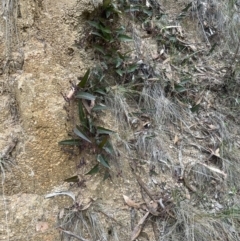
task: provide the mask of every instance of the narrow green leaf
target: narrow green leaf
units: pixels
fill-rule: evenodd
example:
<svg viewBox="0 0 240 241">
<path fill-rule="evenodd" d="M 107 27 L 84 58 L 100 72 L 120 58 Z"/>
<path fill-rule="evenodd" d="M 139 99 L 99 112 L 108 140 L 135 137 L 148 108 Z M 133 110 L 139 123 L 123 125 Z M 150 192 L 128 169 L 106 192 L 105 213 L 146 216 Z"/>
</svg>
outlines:
<svg viewBox="0 0 240 241">
<path fill-rule="evenodd" d="M 106 170 L 104 174 L 104 176 L 103 181 L 104 181 L 112 176 L 110 175 L 109 171 Z"/>
<path fill-rule="evenodd" d="M 94 92 L 98 93 L 102 95 L 106 95 L 106 92 L 102 89 L 96 89 Z"/>
<path fill-rule="evenodd" d="M 106 40 L 102 34 L 98 32 L 93 31 L 93 32 L 90 33 L 93 35 L 95 35 L 100 37 Z"/>
<path fill-rule="evenodd" d="M 78 110 L 80 123 L 86 128 L 87 126 L 87 121 L 85 113 L 83 109 L 83 107 L 82 100 L 78 100 Z"/>
<path fill-rule="evenodd" d="M 180 21 L 184 18 L 186 17 L 186 13 L 183 12 L 179 14 L 176 18 L 176 20 Z"/>
<path fill-rule="evenodd" d="M 86 137 L 76 126 L 73 131 L 74 131 L 75 134 L 84 140 L 91 143 L 91 142 L 88 137 Z"/>
<path fill-rule="evenodd" d="M 108 64 L 105 62 L 103 61 L 100 63 L 103 70 L 108 70 Z M 109 57 L 107 54 L 106 57 L 107 61 L 109 58 Z"/>
<path fill-rule="evenodd" d="M 128 67 L 126 71 L 128 73 L 134 72 L 138 67 L 138 65 L 137 64 L 133 64 L 129 66 Z"/>
<path fill-rule="evenodd" d="M 200 104 L 194 106 L 190 109 L 194 114 L 194 112 L 198 112 L 199 108 L 200 108 Z"/>
<path fill-rule="evenodd" d="M 92 21 L 87 21 L 87 23 L 93 27 L 94 27 L 99 30 L 100 30 L 100 24 L 98 22 Z"/>
<path fill-rule="evenodd" d="M 115 31 L 117 34 L 121 34 L 125 32 L 125 28 L 126 27 L 122 26 L 121 27 L 115 30 Z"/>
<path fill-rule="evenodd" d="M 119 51 L 117 51 L 117 55 L 118 55 L 120 59 L 124 60 L 125 58 L 124 54 L 123 56 Z"/>
<path fill-rule="evenodd" d="M 103 147 L 104 150 L 108 153 L 112 155 L 115 155 L 115 152 L 111 143 L 109 139 L 108 140 L 104 146 Z"/>
<path fill-rule="evenodd" d="M 86 175 L 91 175 L 95 174 L 99 172 L 99 164 L 96 164 L 90 171 L 85 174 Z"/>
<path fill-rule="evenodd" d="M 108 28 L 104 26 L 100 25 L 100 30 L 104 33 L 110 34 L 111 32 L 112 31 Z"/>
<path fill-rule="evenodd" d="M 177 84 L 175 84 L 174 87 L 176 91 L 176 92 L 180 93 L 186 91 L 187 89 L 181 85 Z"/>
<path fill-rule="evenodd" d="M 97 161 L 101 163 L 104 167 L 109 168 L 110 168 L 110 167 L 107 161 L 102 154 L 99 154 L 97 157 Z"/>
<path fill-rule="evenodd" d="M 142 11 L 150 17 L 153 15 L 153 11 L 148 9 L 149 8 L 143 8 Z"/>
<path fill-rule="evenodd" d="M 89 131 L 93 134 L 95 133 L 95 127 L 91 117 L 90 116 L 87 118 Z"/>
<path fill-rule="evenodd" d="M 103 38 L 107 41 L 111 43 L 112 42 L 114 42 L 114 40 L 111 34 L 104 32 L 102 32 Z"/>
<path fill-rule="evenodd" d="M 103 0 L 103 7 L 104 9 L 108 7 L 110 5 L 111 1 L 112 0 Z"/>
<path fill-rule="evenodd" d="M 114 131 L 107 129 L 106 129 L 102 127 L 97 127 L 97 133 L 100 134 L 105 134 L 109 135 L 115 133 Z"/>
<path fill-rule="evenodd" d="M 118 58 L 116 62 L 117 62 L 115 67 L 117 68 L 120 67 L 121 63 L 122 65 L 123 60 L 119 58 Z"/>
<path fill-rule="evenodd" d="M 119 34 L 118 37 L 119 40 L 122 41 L 133 41 L 133 39 L 132 38 L 128 36 L 123 34 Z"/>
<path fill-rule="evenodd" d="M 112 13 L 112 11 L 110 10 L 106 10 L 106 18 L 109 18 Z"/>
<path fill-rule="evenodd" d="M 119 74 L 122 78 L 122 76 L 124 72 L 122 70 L 118 69 L 117 68 L 116 73 Z"/>
<path fill-rule="evenodd" d="M 89 77 L 90 71 L 90 69 L 88 69 L 81 81 L 78 85 L 79 88 L 84 88 L 86 84 Z"/>
<path fill-rule="evenodd" d="M 128 6 L 125 11 L 126 12 L 131 12 L 140 11 L 141 9 L 141 7 L 139 6 Z"/>
<path fill-rule="evenodd" d="M 109 41 L 111 43 L 115 42 L 114 38 L 111 37 Z"/>
<path fill-rule="evenodd" d="M 100 111 L 109 109 L 107 106 L 103 105 L 97 105 L 93 107 L 92 110 L 93 111 Z"/>
<path fill-rule="evenodd" d="M 64 140 L 59 142 L 58 144 L 61 145 L 71 145 L 75 146 L 80 144 L 80 140 L 78 139 L 70 139 L 68 140 Z"/>
<path fill-rule="evenodd" d="M 104 51 L 103 47 L 102 47 L 98 45 L 93 45 L 94 49 L 100 52 L 104 55 L 106 55 L 105 51 Z"/>
<path fill-rule="evenodd" d="M 183 78 L 181 79 L 180 80 L 180 84 L 183 85 L 191 81 L 193 79 L 191 78 Z"/>
<path fill-rule="evenodd" d="M 175 36 L 171 36 L 170 38 L 169 36 L 169 41 L 173 43 L 176 43 L 177 39 Z"/>
<path fill-rule="evenodd" d="M 87 92 L 79 92 L 74 96 L 77 98 L 89 100 L 95 100 L 96 98 L 97 97 Z"/>
<path fill-rule="evenodd" d="M 79 181 L 79 177 L 76 175 L 77 176 L 73 176 L 64 180 L 66 182 L 78 182 Z"/>
<path fill-rule="evenodd" d="M 102 149 L 107 142 L 109 138 L 109 135 L 106 135 L 102 140 L 100 144 L 97 146 L 100 146 L 98 147 Z"/>
<path fill-rule="evenodd" d="M 192 2 L 190 2 L 183 10 L 182 8 L 182 12 L 187 12 L 190 7 L 192 6 Z"/>
<path fill-rule="evenodd" d="M 115 2 L 114 4 L 112 0 L 111 4 L 113 12 L 118 14 L 122 14 L 122 13 L 118 8 L 118 6 Z"/>
</svg>

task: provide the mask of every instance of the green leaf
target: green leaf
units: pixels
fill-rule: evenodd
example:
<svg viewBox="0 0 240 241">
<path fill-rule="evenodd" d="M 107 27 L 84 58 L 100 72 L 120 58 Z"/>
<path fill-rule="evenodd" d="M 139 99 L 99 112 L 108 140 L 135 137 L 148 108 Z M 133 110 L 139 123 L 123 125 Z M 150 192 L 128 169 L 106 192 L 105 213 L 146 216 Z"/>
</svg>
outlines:
<svg viewBox="0 0 240 241">
<path fill-rule="evenodd" d="M 73 131 L 74 131 L 75 134 L 84 140 L 90 143 L 91 143 L 91 142 L 88 137 L 86 137 L 76 126 Z"/>
<path fill-rule="evenodd" d="M 143 8 L 142 11 L 150 17 L 153 15 L 153 11 L 148 9 L 149 8 Z"/>
<path fill-rule="evenodd" d="M 107 129 L 106 129 L 102 127 L 97 127 L 97 133 L 100 134 L 105 134 L 109 135 L 115 133 L 114 131 Z"/>
<path fill-rule="evenodd" d="M 100 23 L 93 21 L 87 21 L 87 23 L 93 27 L 97 28 L 96 29 L 100 30 Z"/>
<path fill-rule="evenodd" d="M 70 139 L 68 140 L 64 140 L 59 142 L 58 144 L 61 145 L 71 145 L 75 146 L 80 144 L 80 140 L 78 139 Z"/>
<path fill-rule="evenodd" d="M 93 45 L 94 49 L 100 52 L 104 55 L 106 55 L 105 51 L 104 51 L 103 47 L 102 47 L 98 45 Z"/>
<path fill-rule="evenodd" d="M 123 56 L 119 51 L 117 51 L 117 55 L 118 55 L 120 59 L 124 60 L 125 58 L 124 54 Z"/>
<path fill-rule="evenodd" d="M 89 100 L 95 100 L 96 98 L 97 97 L 87 92 L 79 92 L 74 96 L 77 98 Z"/>
<path fill-rule="evenodd" d="M 110 109 L 106 106 L 104 105 L 97 105 L 93 107 L 92 110 L 93 111 L 98 111 Z"/>
<path fill-rule="evenodd" d="M 79 88 L 84 88 L 86 84 L 89 77 L 90 71 L 90 69 L 88 69 L 81 81 L 78 85 Z"/>
<path fill-rule="evenodd" d="M 126 30 L 124 26 L 122 26 L 114 31 L 118 34 L 123 34 L 125 31 Z"/>
<path fill-rule="evenodd" d="M 176 92 L 180 93 L 186 91 L 187 89 L 181 85 L 175 84 L 174 87 L 176 91 Z"/>
<path fill-rule="evenodd" d="M 100 64 L 103 70 L 108 70 L 108 64 L 106 62 L 102 61 Z M 108 60 L 109 59 L 107 55 L 105 60 Z"/>
<path fill-rule="evenodd" d="M 116 62 L 117 62 L 115 67 L 117 68 L 120 67 L 121 63 L 122 65 L 123 60 L 119 58 L 118 58 Z"/>
<path fill-rule="evenodd" d="M 193 79 L 191 78 L 186 78 L 188 77 L 180 79 L 180 84 L 183 85 L 191 81 Z"/>
<path fill-rule="evenodd" d="M 86 175 L 91 175 L 95 174 L 99 172 L 99 164 L 96 164 L 90 171 L 85 174 Z"/>
<path fill-rule="evenodd" d="M 110 168 L 110 167 L 107 160 L 105 158 L 102 154 L 98 154 L 97 157 L 97 161 L 101 163 L 104 167 L 109 168 Z"/>
<path fill-rule="evenodd" d="M 177 39 L 175 36 L 171 36 L 170 38 L 169 36 L 169 41 L 173 43 L 176 43 Z"/>
<path fill-rule="evenodd" d="M 110 14 L 114 14 L 114 13 L 118 15 L 122 14 L 122 12 L 116 7 L 118 6 L 112 3 L 110 4 L 112 5 L 108 5 L 110 6 L 106 8 L 106 18 L 108 18 L 112 15 Z"/>
<path fill-rule="evenodd" d="M 182 8 L 182 12 L 187 12 L 190 7 L 192 6 L 192 2 L 190 2 L 183 10 Z"/>
<path fill-rule="evenodd" d="M 138 65 L 137 64 L 133 64 L 129 66 L 128 67 L 126 71 L 128 73 L 134 72 L 138 67 Z"/>
<path fill-rule="evenodd" d="M 103 38 L 107 41 L 111 43 L 115 41 L 114 40 L 111 34 L 103 32 Z"/>
<path fill-rule="evenodd" d="M 200 108 L 200 104 L 194 106 L 190 109 L 194 114 L 194 112 L 198 112 L 199 108 Z"/>
<path fill-rule="evenodd" d="M 109 135 L 108 135 L 104 137 L 98 146 L 100 146 L 98 147 L 102 149 L 107 142 L 109 138 Z"/>
<path fill-rule="evenodd" d="M 108 7 L 111 3 L 111 0 L 103 0 L 103 7 L 104 9 Z"/>
<path fill-rule="evenodd" d="M 104 150 L 108 153 L 112 155 L 115 155 L 115 152 L 112 145 L 110 141 L 108 140 L 104 146 L 103 147 Z"/>
<path fill-rule="evenodd" d="M 64 180 L 66 182 L 78 182 L 79 181 L 79 177 L 76 175 L 77 176 L 73 176 Z"/>
<path fill-rule="evenodd" d="M 91 117 L 89 117 L 87 118 L 89 131 L 93 134 L 95 133 L 95 126 L 94 125 Z"/>
<path fill-rule="evenodd" d="M 141 7 L 136 5 L 137 6 L 128 6 L 125 11 L 126 12 L 131 12 L 140 11 L 141 9 Z"/>
<path fill-rule="evenodd" d="M 122 41 L 133 41 L 133 39 L 132 38 L 128 36 L 123 34 L 119 34 L 118 37 L 119 40 Z"/>
<path fill-rule="evenodd" d="M 98 93 L 102 95 L 106 95 L 106 92 L 102 89 L 96 89 L 94 92 Z"/>
<path fill-rule="evenodd" d="M 104 33 L 110 34 L 111 32 L 112 31 L 108 28 L 104 26 L 100 25 L 100 30 Z"/>
<path fill-rule="evenodd" d="M 93 35 L 95 35 L 100 37 L 104 39 L 104 40 L 108 40 L 106 39 L 105 38 L 101 33 L 93 31 L 93 32 L 90 33 Z"/>
<path fill-rule="evenodd" d="M 122 70 L 118 69 L 117 68 L 116 73 L 119 74 L 122 78 L 122 76 L 124 72 Z"/>
<path fill-rule="evenodd" d="M 82 100 L 78 100 L 78 111 L 80 123 L 84 126 L 82 127 L 86 128 L 87 126 L 87 121 L 85 113 L 83 109 Z"/>
<path fill-rule="evenodd" d="M 108 10 L 106 10 L 106 18 L 109 18 L 112 13 L 112 9 Z"/>
<path fill-rule="evenodd" d="M 112 176 L 110 175 L 109 171 L 105 171 L 105 172 L 103 180 L 104 181 Z"/>
</svg>

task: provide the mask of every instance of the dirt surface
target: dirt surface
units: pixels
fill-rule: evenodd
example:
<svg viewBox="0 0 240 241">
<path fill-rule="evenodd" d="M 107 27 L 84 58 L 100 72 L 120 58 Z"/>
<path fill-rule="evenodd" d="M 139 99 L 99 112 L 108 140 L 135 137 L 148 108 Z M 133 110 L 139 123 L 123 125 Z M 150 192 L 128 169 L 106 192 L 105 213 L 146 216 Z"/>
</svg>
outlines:
<svg viewBox="0 0 240 241">
<path fill-rule="evenodd" d="M 203 125 L 213 126 L 218 117 L 214 111 L 209 111 L 208 117 L 203 113 L 186 118 L 184 123 L 195 136 L 183 134 L 183 123 L 167 123 L 157 128 L 158 141 L 150 144 L 157 147 L 156 156 L 157 162 L 153 163 L 146 153 L 141 153 L 141 148 L 153 151 L 151 147 L 141 146 L 141 139 L 145 132 L 140 132 L 139 136 L 130 128 L 122 131 L 109 111 L 99 117 L 99 123 L 104 123 L 106 127 L 120 132 L 112 138 L 119 152 L 119 159 L 116 163 L 111 159 L 113 178 L 103 181 L 103 173 L 91 176 L 85 175 L 95 164 L 94 150 L 82 150 L 80 156 L 63 152 L 57 143 L 68 137 L 77 121 L 74 111 L 73 103 L 67 103 L 60 93 L 67 94 L 70 89 L 70 81 L 77 83 L 89 67 L 95 64 L 94 53 L 90 50 L 85 50 L 74 46 L 75 40 L 79 40 L 84 32 L 84 22 L 82 15 L 87 12 L 91 13 L 98 2 L 73 0 L 18 0 L 17 20 L 7 16 L 11 25 L 8 38 L 2 27 L 0 30 L 1 71 L 0 80 L 0 149 L 7 157 L 6 171 L 1 173 L 2 183 L 0 190 L 0 240 L 22 241 L 27 240 L 43 241 L 72 240 L 82 240 L 62 231 L 64 226 L 81 235 L 87 240 L 96 240 L 100 237 L 104 240 L 130 240 L 130 235 L 139 220 L 145 215 L 147 208 L 131 208 L 124 202 L 123 194 L 140 204 L 144 202 L 142 193 L 145 185 L 150 192 L 159 194 L 154 199 L 168 198 L 173 188 L 177 189 L 188 201 L 196 186 L 200 188 L 196 180 L 185 185 L 177 177 L 179 170 L 186 165 L 185 172 L 190 173 L 192 163 L 205 162 L 211 154 L 189 140 L 199 140 L 198 145 L 204 138 L 204 133 L 199 131 L 193 119 L 202 120 Z M 151 59 L 161 50 L 155 41 L 142 38 L 147 34 L 141 30 L 142 26 L 137 26 L 134 31 L 140 40 L 140 50 L 144 59 Z M 157 240 L 165 226 L 164 220 L 154 225 L 155 218 L 154 214 L 148 221 L 138 240 Z M 185 21 L 183 28 L 187 29 L 188 41 L 194 45 L 205 46 L 191 21 Z M 224 174 L 220 173 L 209 185 L 212 189 L 211 197 L 224 195 Z M 133 155 L 124 148 L 124 143 L 118 140 L 125 134 L 129 141 L 133 137 L 139 138 L 139 155 Z M 240 136 L 238 122 L 228 120 L 233 130 L 228 138 L 238 144 L 233 147 L 234 156 L 239 155 Z M 163 1 L 164 8 L 169 17 L 176 15 L 184 8 L 182 1 Z M 154 62 L 158 72 L 166 71 L 171 79 L 177 77 L 170 74 L 171 70 L 170 64 L 163 68 L 161 64 Z M 65 183 L 63 180 L 77 174 L 80 178 L 80 184 Z M 215 104 L 216 95 L 210 93 L 204 101 L 203 105 Z M 212 198 L 208 208 L 215 213 L 215 206 L 220 206 L 217 199 Z M 67 195 L 55 196 L 57 191 L 68 191 Z M 2 26 L 6 26 L 4 19 L 0 19 Z M 44 198 L 48 194 L 53 194 L 51 198 Z M 134 173 L 142 176 L 140 181 Z M 76 199 L 74 203 L 71 194 Z M 83 159 L 85 164 L 80 165 Z"/>
<path fill-rule="evenodd" d="M 10 67 L 1 77 L 1 97 L 0 146 L 1 150 L 7 149 L 16 138 L 16 145 L 10 154 L 14 165 L 8 168 L 12 171 L 5 173 L 4 187 L 0 191 L 8 201 L 2 206 L 0 240 L 59 240 L 58 231 L 54 228 L 57 213 L 62 203 L 69 204 L 69 200 L 58 198 L 59 202 L 52 202 L 44 199 L 44 195 L 55 187 L 61 185 L 64 179 L 72 175 L 76 169 L 76 164 L 65 154 L 61 150 L 58 145 L 59 141 L 67 137 L 68 126 L 72 126 L 72 120 L 67 122 L 67 112 L 63 109 L 65 102 L 60 92 L 67 93 L 70 87 L 69 81 L 77 81 L 77 77 L 81 76 L 91 64 L 90 58 L 77 49 L 71 49 L 78 32 L 73 29 L 79 25 L 79 17 L 82 11 L 93 9 L 93 4 L 82 1 L 27 1 L 18 1 L 18 17 L 14 23 L 11 16 L 8 18 L 12 28 L 11 43 L 8 51 L 5 41 L 4 27 L 1 31 L 1 49 L 2 69 L 7 60 L 5 56 L 9 57 L 11 63 Z M 44 220 L 50 222 L 47 234 L 36 232 L 36 222 Z M 5 220 L 5 213 L 10 211 L 9 216 Z M 0 24 L 5 25 L 4 18 Z M 12 54 L 7 56 L 10 49 Z"/>
</svg>

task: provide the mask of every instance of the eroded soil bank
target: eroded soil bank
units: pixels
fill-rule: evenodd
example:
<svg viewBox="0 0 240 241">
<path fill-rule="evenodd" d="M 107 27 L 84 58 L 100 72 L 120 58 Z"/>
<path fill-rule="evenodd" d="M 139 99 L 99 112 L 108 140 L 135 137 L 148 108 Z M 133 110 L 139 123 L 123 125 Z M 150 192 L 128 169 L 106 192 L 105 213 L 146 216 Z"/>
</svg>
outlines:
<svg viewBox="0 0 240 241">
<path fill-rule="evenodd" d="M 130 240 L 131 233 L 141 233 L 141 219 L 149 212 L 149 216 L 143 221 L 146 225 L 137 240 L 164 240 L 167 234 L 171 237 L 171 225 L 177 220 L 174 231 L 179 230 L 193 239 L 190 226 L 199 233 L 208 228 L 210 222 L 212 228 L 221 224 L 213 219 L 224 206 L 222 202 L 239 205 L 237 189 L 233 179 L 232 191 L 227 192 L 228 177 L 240 168 L 236 165 L 234 169 L 223 157 L 218 148 L 213 145 L 212 149 L 201 148 L 211 143 L 225 145 L 231 143 L 232 160 L 237 164 L 240 144 L 239 116 L 232 114 L 232 120 L 226 118 L 227 114 L 218 112 L 221 108 L 217 92 L 211 91 L 194 92 L 196 102 L 201 103 L 200 113 L 188 114 L 189 109 L 185 103 L 179 102 L 180 109 L 165 97 L 157 100 L 164 111 L 159 118 L 170 118 L 162 126 L 158 126 L 152 121 L 153 117 L 146 116 L 151 130 L 142 128 L 146 121 L 136 119 L 136 123 L 140 125 L 134 131 L 128 126 L 114 137 L 119 154 L 118 164 L 114 166 L 112 179 L 103 180 L 103 173 L 91 176 L 85 175 L 96 162 L 93 150 L 83 149 L 80 156 L 62 151 L 57 142 L 67 138 L 78 121 L 75 114 L 74 103 L 67 103 L 62 96 L 68 93 L 71 86 L 70 82 L 77 83 L 87 69 L 95 65 L 98 60 L 94 58 L 93 50 L 74 46 L 75 41 L 80 39 L 85 25 L 83 15 L 91 14 L 98 2 L 73 0 L 26 0 L 12 1 L 8 0 L 1 6 L 3 14 L 1 21 L 0 38 L 1 61 L 0 90 L 1 101 L 0 106 L 0 142 L 1 158 L 5 160 L 5 171 L 1 170 L 2 186 L 0 190 L 1 197 L 0 226 L 0 240 L 32 240 L 36 241 L 81 240 L 76 234 L 89 240 Z M 127 18 L 126 25 L 138 44 L 143 60 L 151 60 L 158 72 L 163 73 L 170 81 L 178 78 L 167 51 L 159 48 L 156 40 L 149 37 L 142 24 L 131 25 Z M 181 36 L 180 40 L 184 47 L 199 53 L 207 46 L 202 37 L 198 35 L 193 21 L 185 21 L 185 28 L 163 20 L 174 36 Z M 180 1 L 164 1 L 166 14 L 169 18 L 179 16 L 185 5 Z M 194 66 L 198 72 L 193 78 L 202 80 L 201 84 L 209 78 L 217 87 L 219 83 L 214 71 Z M 106 111 L 103 115 L 99 114 L 100 122 L 110 129 L 119 130 L 111 111 Z M 63 195 L 45 199 L 47 193 L 70 190 L 75 198 L 74 204 L 71 195 Z M 229 217 L 227 224 L 219 227 L 230 228 L 232 237 L 238 237 L 239 227 L 235 227 Z M 201 195 L 205 187 L 198 183 L 202 180 L 208 184 L 209 192 L 200 199 L 195 187 L 201 189 Z M 82 181 L 77 185 L 63 182 L 63 180 L 77 174 Z M 135 137 L 137 141 L 138 155 L 131 154 L 131 142 Z M 159 137 L 155 140 L 146 142 L 150 132 Z M 204 216 L 199 212 L 206 209 L 214 216 Z M 162 212 L 155 213 L 156 199 Z M 183 74 L 189 71 L 188 66 L 183 66 Z M 230 133 L 224 124 L 233 126 Z M 177 232 L 168 241 L 179 237 Z M 177 121 L 171 119 L 175 114 Z M 161 33 L 166 28 L 164 24 Z M 155 78 L 150 78 L 150 84 Z M 212 232 L 217 235 L 217 229 Z M 192 95 L 190 90 L 187 95 Z"/>
<path fill-rule="evenodd" d="M 0 6 L 5 18 L 1 18 L 1 50 L 2 74 L 0 78 L 1 87 L 0 146 L 3 151 L 16 144 L 8 154 L 15 165 L 9 166 L 10 172 L 6 171 L 4 185 L 1 191 L 4 196 L 1 200 L 1 223 L 0 240 L 7 240 L 34 240 L 59 240 L 59 232 L 55 229 L 56 217 L 62 202 L 62 207 L 69 204 L 69 199 L 57 198 L 59 202 L 44 200 L 44 194 L 63 184 L 63 180 L 73 174 L 76 169 L 76 164 L 58 147 L 58 142 L 67 136 L 71 121 L 67 121 L 67 114 L 64 108 L 65 102 L 60 93 L 67 93 L 69 89 L 69 80 L 75 82 L 85 71 L 92 64 L 90 58 L 78 49 L 71 49 L 77 34 L 76 27 L 81 28 L 80 14 L 85 10 L 91 11 L 94 6 L 88 1 L 40 1 L 5 1 L 6 5 Z M 41 234 L 41 230 L 36 231 L 36 226 L 40 220 L 48 222 L 47 234 Z M 17 11 L 17 19 L 15 19 L 15 11 Z M 9 32 L 7 37 L 5 31 Z M 6 202 L 2 201 L 5 197 Z M 6 65 L 8 60 L 10 64 Z"/>
</svg>

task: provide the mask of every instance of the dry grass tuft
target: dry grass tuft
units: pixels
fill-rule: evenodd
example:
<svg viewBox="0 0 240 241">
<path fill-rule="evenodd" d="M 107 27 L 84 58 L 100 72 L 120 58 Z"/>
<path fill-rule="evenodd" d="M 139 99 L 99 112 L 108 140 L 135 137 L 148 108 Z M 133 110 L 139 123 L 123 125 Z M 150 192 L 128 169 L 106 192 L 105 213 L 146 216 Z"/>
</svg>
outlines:
<svg viewBox="0 0 240 241">
<path fill-rule="evenodd" d="M 66 210 L 64 215 L 59 221 L 59 225 L 62 230 L 69 231 L 70 233 L 82 238 L 82 240 L 99 240 L 106 241 L 110 239 L 114 241 L 119 241 L 120 233 L 119 225 L 111 218 L 112 214 L 108 216 L 107 211 L 103 212 L 97 210 L 97 205 L 93 208 L 91 207 L 85 211 L 79 211 L 75 209 L 69 208 L 71 209 Z M 63 231 L 63 240 L 69 240 L 69 233 Z M 102 213 L 104 213 L 104 217 L 103 219 Z M 121 233 L 121 237 L 123 236 Z"/>
</svg>

